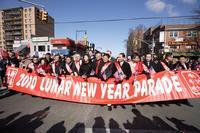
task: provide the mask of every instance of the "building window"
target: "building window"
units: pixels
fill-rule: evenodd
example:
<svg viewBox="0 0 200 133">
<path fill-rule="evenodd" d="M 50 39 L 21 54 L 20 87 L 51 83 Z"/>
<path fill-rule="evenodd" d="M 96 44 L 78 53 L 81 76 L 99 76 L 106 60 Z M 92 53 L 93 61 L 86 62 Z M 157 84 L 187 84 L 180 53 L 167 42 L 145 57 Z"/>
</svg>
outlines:
<svg viewBox="0 0 200 133">
<path fill-rule="evenodd" d="M 29 8 L 29 12 L 31 12 L 31 8 Z"/>
<path fill-rule="evenodd" d="M 31 24 L 30 23 L 29 28 L 31 28 Z"/>
<path fill-rule="evenodd" d="M 197 37 L 197 31 L 189 31 L 186 33 L 187 37 Z"/>
<path fill-rule="evenodd" d="M 25 19 L 27 16 L 27 14 L 25 14 Z"/>
<path fill-rule="evenodd" d="M 43 44 L 42 46 L 38 46 L 38 51 L 45 51 L 45 46 Z"/>
<path fill-rule="evenodd" d="M 177 37 L 178 37 L 178 32 L 176 31 L 171 31 L 170 33 L 170 37 L 174 38 Z"/>
<path fill-rule="evenodd" d="M 32 30 L 30 29 L 29 31 L 31 35 L 32 31 Z"/>
<path fill-rule="evenodd" d="M 25 12 L 27 12 L 27 9 L 25 9 Z"/>
<path fill-rule="evenodd" d="M 27 23 L 27 19 L 25 19 L 25 23 Z"/>
<path fill-rule="evenodd" d="M 27 28 L 27 25 L 25 25 L 25 28 Z"/>
<path fill-rule="evenodd" d="M 27 33 L 27 30 L 25 30 L 25 33 Z"/>
<path fill-rule="evenodd" d="M 36 51 L 36 46 L 34 46 L 34 51 Z"/>
<path fill-rule="evenodd" d="M 50 51 L 50 45 L 48 45 L 47 48 L 48 51 Z"/>
</svg>

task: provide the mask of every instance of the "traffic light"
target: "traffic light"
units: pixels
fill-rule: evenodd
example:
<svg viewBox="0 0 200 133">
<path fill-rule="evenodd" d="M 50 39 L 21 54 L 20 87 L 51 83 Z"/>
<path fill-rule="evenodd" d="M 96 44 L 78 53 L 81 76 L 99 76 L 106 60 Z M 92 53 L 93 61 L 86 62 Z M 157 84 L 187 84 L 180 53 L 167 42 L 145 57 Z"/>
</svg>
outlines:
<svg viewBox="0 0 200 133">
<path fill-rule="evenodd" d="M 42 11 L 42 21 L 48 21 L 48 12 L 44 11 Z"/>
<path fill-rule="evenodd" d="M 38 9 L 36 15 L 37 15 L 37 19 L 41 21 L 42 19 L 42 11 Z"/>
</svg>

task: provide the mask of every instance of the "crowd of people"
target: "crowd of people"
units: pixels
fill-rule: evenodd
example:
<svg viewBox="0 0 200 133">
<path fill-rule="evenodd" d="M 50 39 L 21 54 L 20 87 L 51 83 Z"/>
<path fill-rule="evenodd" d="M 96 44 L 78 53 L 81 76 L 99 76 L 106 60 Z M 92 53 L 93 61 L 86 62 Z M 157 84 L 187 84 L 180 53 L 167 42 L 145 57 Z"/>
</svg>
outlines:
<svg viewBox="0 0 200 133">
<path fill-rule="evenodd" d="M 124 53 L 119 53 L 117 58 L 113 58 L 110 49 L 104 53 L 90 51 L 82 56 L 78 53 L 75 53 L 71 56 L 60 55 L 58 54 L 54 55 L 47 52 L 43 57 L 40 58 L 36 56 L 30 57 L 25 56 L 21 55 L 17 58 L 15 52 L 10 52 L 8 58 L 3 58 L 5 57 L 0 56 L 0 84 L 2 87 L 2 83 L 5 79 L 6 67 L 9 66 L 17 67 L 25 69 L 28 72 L 34 72 L 40 76 L 44 76 L 48 74 L 59 77 L 61 75 L 67 75 L 80 76 L 85 79 L 89 77 L 96 77 L 106 82 L 111 77 L 115 78 L 116 82 L 122 82 L 123 80 L 127 80 L 132 76 L 136 76 L 142 74 L 146 74 L 147 76 L 151 76 L 151 74 L 163 71 L 189 70 L 200 70 L 200 58 L 195 60 L 191 60 L 182 54 L 178 59 L 174 58 L 170 52 L 166 54 L 163 60 L 158 59 L 157 55 L 146 54 L 142 59 L 138 53 L 134 53 L 133 55 L 126 57 Z"/>
</svg>

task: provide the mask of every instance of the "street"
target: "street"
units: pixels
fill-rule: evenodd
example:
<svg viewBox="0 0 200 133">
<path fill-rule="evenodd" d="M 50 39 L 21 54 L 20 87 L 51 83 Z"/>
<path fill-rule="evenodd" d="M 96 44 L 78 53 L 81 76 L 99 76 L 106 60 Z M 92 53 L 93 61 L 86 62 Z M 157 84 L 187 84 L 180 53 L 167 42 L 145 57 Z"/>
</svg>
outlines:
<svg viewBox="0 0 200 133">
<path fill-rule="evenodd" d="M 112 109 L 105 106 L 74 103 L 62 101 L 47 99 L 42 98 L 20 93 L 12 92 L 1 92 L 0 99 L 0 132 L 3 133 L 21 132 L 30 133 L 45 133 L 43 132 L 52 133 L 62 133 L 67 132 L 74 133 L 78 132 L 79 133 L 101 132 L 102 133 L 106 132 L 110 133 L 123 132 L 137 132 L 141 133 L 148 132 L 186 132 L 184 133 L 193 132 L 200 132 L 200 99 L 191 99 L 187 101 L 159 102 L 160 103 L 150 103 L 131 105 L 122 105 L 112 106 Z"/>
</svg>

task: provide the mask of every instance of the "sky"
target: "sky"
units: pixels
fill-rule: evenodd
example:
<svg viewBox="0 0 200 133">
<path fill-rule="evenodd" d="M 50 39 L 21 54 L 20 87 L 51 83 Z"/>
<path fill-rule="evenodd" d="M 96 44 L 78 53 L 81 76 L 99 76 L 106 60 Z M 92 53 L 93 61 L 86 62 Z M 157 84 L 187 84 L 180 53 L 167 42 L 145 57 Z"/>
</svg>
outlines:
<svg viewBox="0 0 200 133">
<path fill-rule="evenodd" d="M 178 16 L 193 15 L 193 10 L 199 8 L 200 8 L 200 0 L 27 0 L 29 1 L 43 5 L 48 12 L 48 14 L 54 18 L 56 22 L 64 22 L 86 20 L 93 20 L 131 18 L 137 18 L 161 16 Z M 88 23 L 70 23 L 60 24 L 55 23 L 55 37 L 68 37 L 75 40 L 76 36 L 76 30 L 87 30 L 89 43 L 95 43 L 97 49 L 103 51 L 110 49 L 115 57 L 119 52 L 126 52 L 125 41 L 128 37 L 130 29 L 132 29 L 138 25 L 142 24 L 148 28 L 155 25 L 162 23 L 187 23 L 187 20 L 176 20 L 168 19 L 162 20 L 156 19 L 154 20 L 134 20 L 130 21 L 110 22 Z M 0 9 L 16 7 L 28 7 L 32 5 L 24 3 L 17 0 L 0 0 Z M 85 34 L 80 32 L 78 34 L 78 39 L 81 39 Z"/>
</svg>

